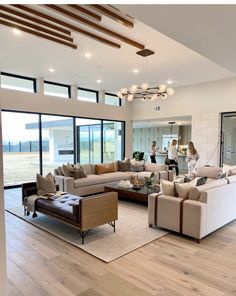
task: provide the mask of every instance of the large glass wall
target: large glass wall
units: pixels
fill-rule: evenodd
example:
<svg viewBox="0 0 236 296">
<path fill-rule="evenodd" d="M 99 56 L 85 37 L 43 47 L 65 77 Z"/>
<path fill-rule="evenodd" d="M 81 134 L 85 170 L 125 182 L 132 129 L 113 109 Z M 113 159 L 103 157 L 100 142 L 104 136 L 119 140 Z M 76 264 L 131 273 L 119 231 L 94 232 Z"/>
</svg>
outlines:
<svg viewBox="0 0 236 296">
<path fill-rule="evenodd" d="M 77 144 L 78 149 L 77 150 L 77 161 L 81 163 L 81 164 L 90 163 L 100 163 L 101 161 L 101 120 L 95 120 L 78 118 L 76 119 L 77 139 L 78 143 Z"/>
<path fill-rule="evenodd" d="M 58 166 L 68 162 L 72 163 L 79 162 L 82 164 L 91 163 L 109 162 L 124 158 L 124 122 L 109 121 L 93 119 L 68 117 L 53 115 L 14 112 L 2 111 L 3 154 L 4 168 L 4 186 L 19 185 L 24 182 L 35 181 L 37 172 L 45 175 L 49 172 L 53 172 Z"/>
<path fill-rule="evenodd" d="M 121 122 L 107 121 L 103 121 L 103 162 L 110 162 L 116 160 L 121 160 L 123 157 L 122 143 L 123 129 L 123 125 Z"/>
<path fill-rule="evenodd" d="M 50 115 L 42 115 L 41 119 L 42 133 L 42 152 L 43 174 L 45 175 L 49 172 L 53 172 L 54 169 L 63 164 L 69 162 L 74 164 L 74 148 L 73 125 L 73 118 L 69 117 L 58 116 Z"/>
<path fill-rule="evenodd" d="M 39 115 L 35 114 L 22 113 L 14 112 L 2 112 L 2 129 L 3 147 L 3 151 L 4 185 L 7 186 L 17 185 L 29 181 L 35 181 L 36 177 L 36 173 L 39 173 L 40 169 L 39 164 Z M 34 129 L 29 128 L 33 122 L 34 126 Z"/>
</svg>

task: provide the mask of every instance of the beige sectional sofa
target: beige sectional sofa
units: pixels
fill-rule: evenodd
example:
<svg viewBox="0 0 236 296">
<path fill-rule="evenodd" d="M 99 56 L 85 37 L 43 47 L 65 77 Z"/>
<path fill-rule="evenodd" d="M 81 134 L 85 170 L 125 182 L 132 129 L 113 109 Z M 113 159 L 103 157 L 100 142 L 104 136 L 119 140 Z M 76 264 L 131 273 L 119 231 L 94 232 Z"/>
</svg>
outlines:
<svg viewBox="0 0 236 296">
<path fill-rule="evenodd" d="M 150 227 L 154 225 L 190 236 L 200 241 L 204 237 L 214 231 L 235 219 L 236 219 L 236 176 L 229 176 L 229 177 L 217 180 L 213 180 L 205 185 L 191 188 L 188 198 L 182 197 L 169 196 L 161 194 L 153 194 L 149 195 L 148 205 L 149 211 L 148 218 Z"/>
<path fill-rule="evenodd" d="M 168 166 L 164 164 L 159 164 L 145 163 L 144 166 L 144 171 L 140 172 L 133 172 L 127 171 L 123 172 L 118 170 L 117 163 L 114 172 L 106 173 L 97 175 L 95 169 L 95 164 L 88 164 L 82 165 L 88 177 L 83 178 L 75 179 L 71 177 L 67 177 L 59 175 L 59 171 L 56 169 L 54 173 L 56 184 L 59 184 L 60 190 L 68 192 L 77 195 L 82 196 L 94 194 L 104 192 L 104 187 L 107 183 L 116 182 L 123 180 L 129 180 L 132 175 L 138 175 L 140 178 L 149 177 L 153 171 L 154 173 L 154 182 L 159 183 L 161 179 L 169 180 L 173 180 L 173 172 L 168 170 Z"/>
</svg>

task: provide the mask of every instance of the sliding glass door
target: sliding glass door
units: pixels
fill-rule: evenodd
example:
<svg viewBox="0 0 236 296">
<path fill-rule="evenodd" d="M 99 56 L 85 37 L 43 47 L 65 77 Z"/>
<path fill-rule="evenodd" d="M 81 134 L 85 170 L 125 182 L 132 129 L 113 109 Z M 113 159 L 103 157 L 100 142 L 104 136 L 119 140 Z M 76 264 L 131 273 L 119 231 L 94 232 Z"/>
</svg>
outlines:
<svg viewBox="0 0 236 296">
<path fill-rule="evenodd" d="M 74 149 L 73 122 L 73 118 L 69 117 L 49 115 L 42 115 L 41 118 L 42 142 L 42 154 L 43 174 L 45 175 L 49 172 L 53 172 L 55 168 L 56 168 L 60 165 L 67 163 L 67 162 L 74 163 Z"/>
<path fill-rule="evenodd" d="M 4 180 L 4 185 L 9 186 L 18 185 L 24 182 L 35 181 L 36 177 L 36 173 L 40 173 L 39 158 L 39 115 L 35 114 L 22 113 L 14 112 L 2 112 L 2 127 L 3 149 L 3 158 Z M 32 124 L 34 125 L 34 129 L 31 129 Z"/>
<path fill-rule="evenodd" d="M 124 122 L 119 122 L 84 118 L 80 118 L 52 115 L 2 111 L 3 156 L 4 168 L 4 186 L 16 186 L 22 183 L 36 180 L 36 174 L 39 173 L 45 175 L 49 172 L 53 172 L 58 166 L 68 162 L 72 163 L 76 162 L 80 162 L 81 164 L 90 163 L 110 162 L 124 158 Z"/>
<path fill-rule="evenodd" d="M 76 118 L 77 140 L 77 161 L 81 163 L 81 164 L 92 163 L 100 163 L 101 161 L 101 121 L 99 120 L 84 119 L 80 118 Z"/>
<path fill-rule="evenodd" d="M 123 159 L 123 148 L 122 150 L 123 144 L 124 128 L 122 122 L 107 121 L 103 121 L 103 162 L 110 162 Z"/>
</svg>

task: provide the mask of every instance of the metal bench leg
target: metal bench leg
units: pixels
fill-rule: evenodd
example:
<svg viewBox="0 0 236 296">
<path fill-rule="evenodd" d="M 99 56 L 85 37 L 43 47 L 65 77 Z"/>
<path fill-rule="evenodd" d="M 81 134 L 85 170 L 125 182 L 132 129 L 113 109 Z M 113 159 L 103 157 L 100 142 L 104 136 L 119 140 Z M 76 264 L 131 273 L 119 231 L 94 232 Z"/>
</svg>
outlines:
<svg viewBox="0 0 236 296">
<path fill-rule="evenodd" d="M 82 244 L 84 244 L 84 239 L 87 235 L 90 230 L 90 229 L 86 231 L 84 231 L 78 230 L 78 231 L 80 235 L 82 240 Z"/>
</svg>

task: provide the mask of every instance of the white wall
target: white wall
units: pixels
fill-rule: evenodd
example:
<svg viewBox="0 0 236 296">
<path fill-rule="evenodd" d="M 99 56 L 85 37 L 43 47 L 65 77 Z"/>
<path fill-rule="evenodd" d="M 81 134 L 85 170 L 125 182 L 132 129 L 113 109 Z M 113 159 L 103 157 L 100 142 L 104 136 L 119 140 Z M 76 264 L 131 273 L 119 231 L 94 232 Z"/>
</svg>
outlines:
<svg viewBox="0 0 236 296">
<path fill-rule="evenodd" d="M 6 250 L 5 225 L 5 218 L 4 203 L 3 182 L 3 166 L 2 149 L 2 145 L 0 145 L 0 283 L 1 295 L 3 296 L 7 295 L 7 286 L 6 265 Z M 0 115 L 0 143 L 2 143 L 1 122 L 1 112 Z"/>
<path fill-rule="evenodd" d="M 192 139 L 200 153 L 201 158 L 200 163 L 205 165 L 213 152 L 212 160 L 207 164 L 214 165 L 218 165 L 219 155 L 219 149 L 220 113 L 223 112 L 236 111 L 236 78 L 229 79 L 185 87 L 177 88 L 174 96 L 160 102 L 141 102 L 141 101 L 133 103 L 131 110 L 131 118 L 134 120 L 149 120 L 161 118 L 191 115 L 192 117 Z M 160 105 L 160 111 L 155 111 L 154 107 Z"/>
</svg>

